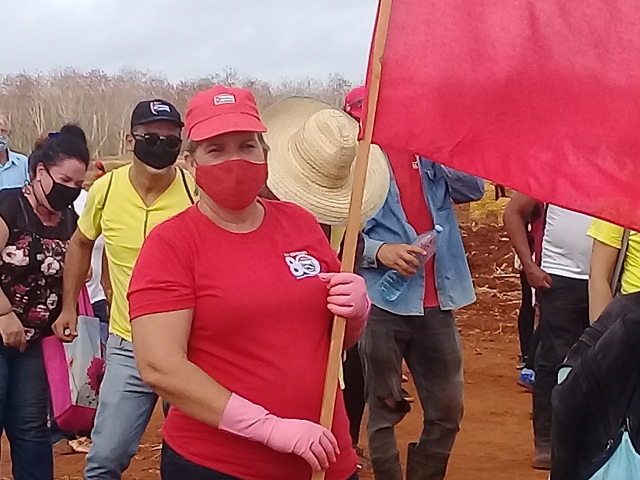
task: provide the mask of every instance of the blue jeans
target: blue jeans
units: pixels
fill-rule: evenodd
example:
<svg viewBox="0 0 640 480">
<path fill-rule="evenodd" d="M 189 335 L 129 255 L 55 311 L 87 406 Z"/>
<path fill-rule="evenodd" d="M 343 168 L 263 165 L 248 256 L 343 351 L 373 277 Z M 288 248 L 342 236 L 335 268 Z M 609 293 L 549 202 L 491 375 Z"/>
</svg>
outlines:
<svg viewBox="0 0 640 480">
<path fill-rule="evenodd" d="M 101 388 L 96 420 L 92 435 L 92 447 L 86 459 L 84 480 L 120 480 L 138 449 L 141 439 L 148 424 L 158 399 L 153 390 L 142 381 L 135 361 L 132 343 L 112 333 L 107 343 L 106 371 Z"/>
<path fill-rule="evenodd" d="M 53 454 L 47 422 L 48 418 L 49 394 L 47 380 L 42 353 L 41 340 L 36 340 L 28 346 L 23 354 L 17 350 L 0 345 L 0 433 L 5 430 L 10 444 L 14 480 L 53 480 Z"/>
<path fill-rule="evenodd" d="M 235 477 L 230 476 L 198 465 L 188 460 L 181 456 L 165 443 L 162 448 L 161 469 L 161 476 L 162 480 L 239 480 Z M 346 480 L 358 480 L 358 475 L 355 474 Z"/>
</svg>

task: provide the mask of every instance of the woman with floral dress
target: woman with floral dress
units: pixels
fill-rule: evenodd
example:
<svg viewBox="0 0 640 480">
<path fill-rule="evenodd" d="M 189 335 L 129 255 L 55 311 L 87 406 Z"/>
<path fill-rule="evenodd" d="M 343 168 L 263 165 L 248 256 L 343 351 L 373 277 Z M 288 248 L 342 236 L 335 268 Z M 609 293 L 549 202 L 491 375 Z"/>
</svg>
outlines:
<svg viewBox="0 0 640 480">
<path fill-rule="evenodd" d="M 71 205 L 79 195 L 89 162 L 89 153 L 83 131 L 75 125 L 66 125 L 58 132 L 50 134 L 38 144 L 29 158 L 30 185 L 20 188 L 0 191 L 0 334 L 2 341 L 0 348 L 0 432 L 5 431 L 10 443 L 14 480 L 53 480 L 53 454 L 47 421 L 49 396 L 41 345 L 42 338 L 52 334 L 51 325 L 60 313 L 62 289 L 62 271 L 68 242 L 76 227 L 77 215 Z"/>
</svg>

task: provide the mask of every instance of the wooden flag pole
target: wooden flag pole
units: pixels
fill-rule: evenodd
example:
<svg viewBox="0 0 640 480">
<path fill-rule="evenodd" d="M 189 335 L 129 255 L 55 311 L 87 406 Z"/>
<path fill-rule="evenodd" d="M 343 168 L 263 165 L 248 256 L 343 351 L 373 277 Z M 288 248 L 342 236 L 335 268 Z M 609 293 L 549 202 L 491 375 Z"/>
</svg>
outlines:
<svg viewBox="0 0 640 480">
<path fill-rule="evenodd" d="M 354 272 L 358 236 L 361 226 L 361 213 L 372 138 L 379 93 L 382 65 L 382 61 L 387 35 L 392 0 L 380 0 L 372 54 L 371 77 L 368 95 L 366 123 L 364 127 L 363 138 L 359 143 L 355 163 L 354 179 L 345 237 L 342 262 L 342 272 Z M 343 347 L 346 323 L 343 318 L 335 317 L 333 323 L 327 369 L 326 373 L 320 420 L 320 424 L 331 430 L 334 413 L 340 366 L 342 362 Z M 326 472 L 315 472 L 311 480 L 323 480 Z"/>
</svg>

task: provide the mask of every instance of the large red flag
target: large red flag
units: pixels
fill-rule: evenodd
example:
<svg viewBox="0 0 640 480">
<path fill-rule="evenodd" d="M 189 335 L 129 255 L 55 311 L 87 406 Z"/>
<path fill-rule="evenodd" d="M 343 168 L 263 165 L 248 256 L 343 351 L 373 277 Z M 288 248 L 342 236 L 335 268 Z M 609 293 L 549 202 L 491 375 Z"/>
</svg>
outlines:
<svg viewBox="0 0 640 480">
<path fill-rule="evenodd" d="M 372 142 L 390 148 L 407 150 L 438 162 L 511 187 L 536 198 L 640 230 L 640 168 L 640 3 L 636 0 L 393 0 L 382 67 L 379 99 Z"/>
</svg>

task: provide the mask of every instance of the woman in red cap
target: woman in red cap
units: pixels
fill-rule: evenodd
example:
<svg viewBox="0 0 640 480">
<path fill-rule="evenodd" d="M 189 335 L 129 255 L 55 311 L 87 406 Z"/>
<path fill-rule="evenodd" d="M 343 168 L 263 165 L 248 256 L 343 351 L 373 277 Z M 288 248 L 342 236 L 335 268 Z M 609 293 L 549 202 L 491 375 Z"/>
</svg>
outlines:
<svg viewBox="0 0 640 480">
<path fill-rule="evenodd" d="M 261 133 L 266 132 L 252 94 L 248 90 L 218 87 L 196 94 L 187 110 L 188 163 L 194 167 L 201 202 L 154 229 L 143 247 L 131 281 L 129 296 L 135 352 L 142 378 L 172 405 L 163 432 L 162 476 L 164 480 L 188 479 L 299 480 L 311 478 L 311 470 L 327 470 L 327 480 L 356 480 L 356 462 L 342 396 L 339 391 L 332 433 L 318 424 L 330 338 L 332 313 L 347 318 L 346 348 L 354 344 L 363 331 L 370 307 L 364 282 L 358 275 L 341 273 L 339 261 L 314 217 L 296 205 L 257 198 L 267 179 L 267 148 Z"/>
</svg>

